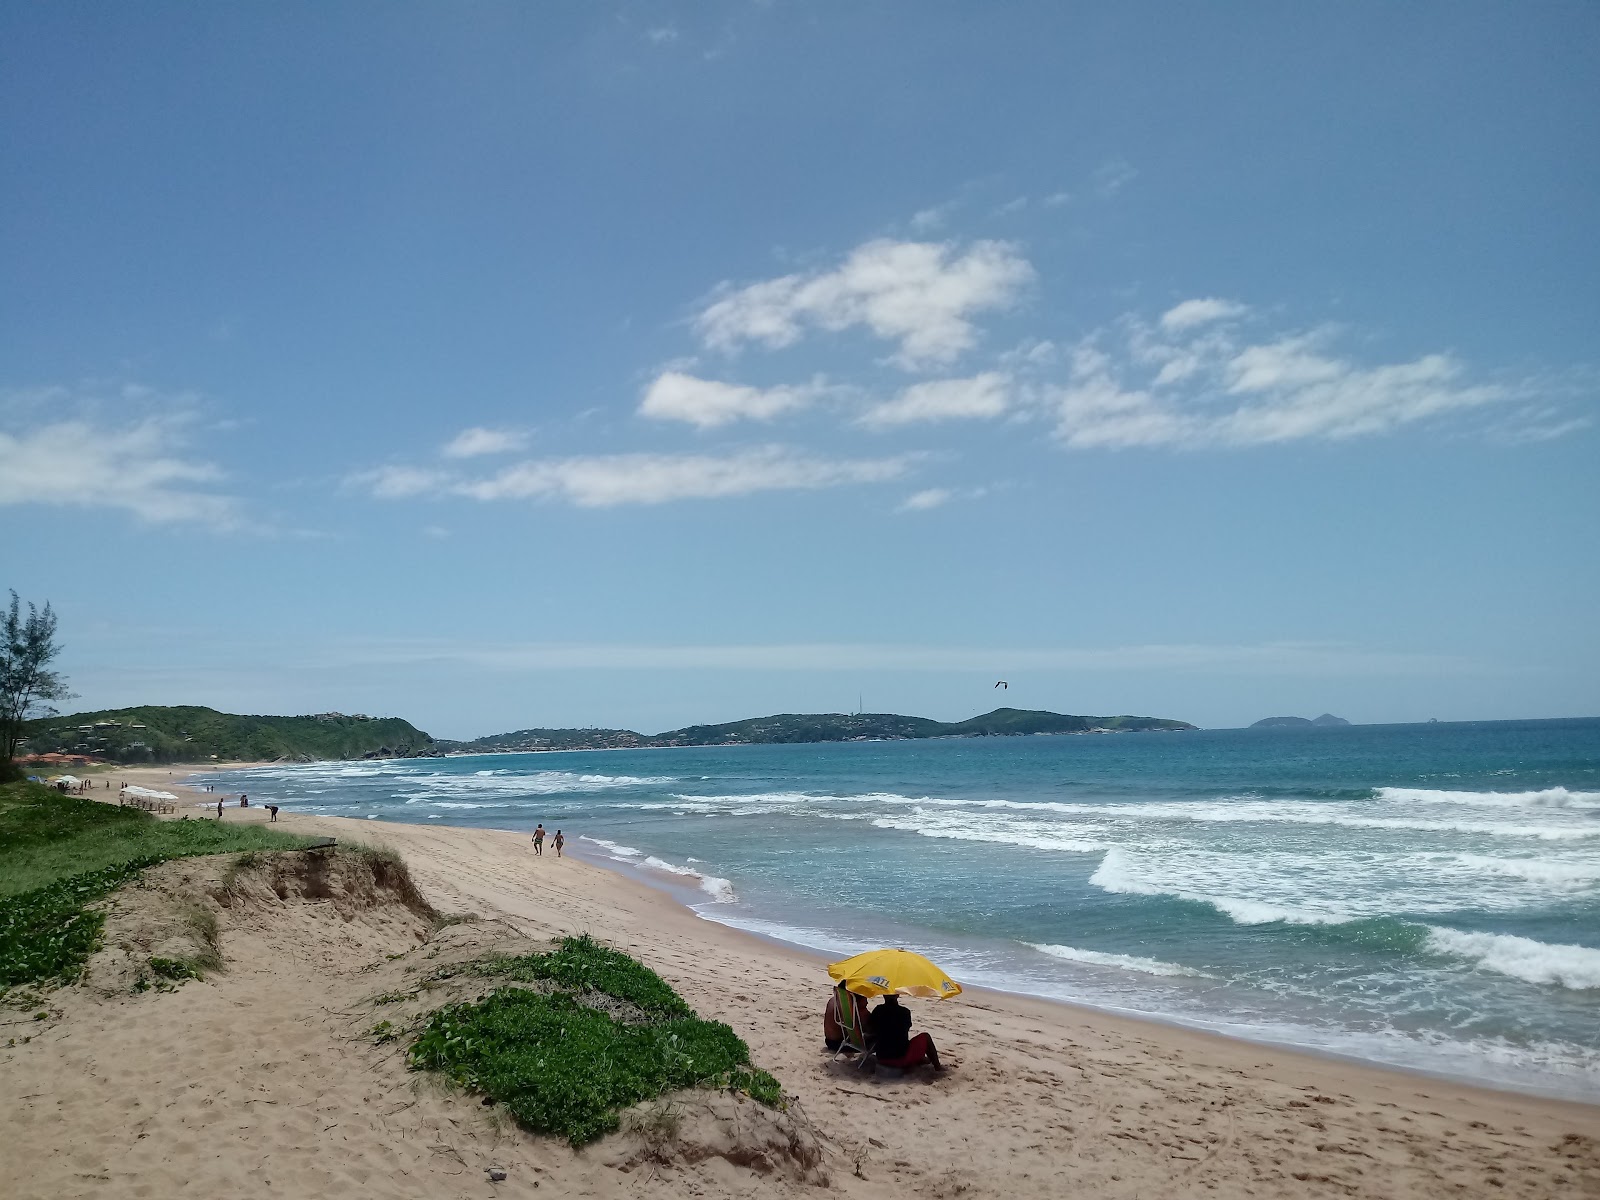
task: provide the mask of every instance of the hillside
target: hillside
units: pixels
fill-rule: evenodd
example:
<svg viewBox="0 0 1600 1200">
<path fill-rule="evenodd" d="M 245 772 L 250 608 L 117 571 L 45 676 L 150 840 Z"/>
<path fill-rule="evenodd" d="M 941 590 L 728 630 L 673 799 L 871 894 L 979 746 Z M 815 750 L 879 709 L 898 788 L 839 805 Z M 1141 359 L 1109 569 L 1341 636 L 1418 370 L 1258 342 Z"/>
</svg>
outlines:
<svg viewBox="0 0 1600 1200">
<path fill-rule="evenodd" d="M 1314 720 L 1296 716 L 1279 716 L 1266 718 L 1254 722 L 1249 728 L 1293 728 L 1316 727 L 1343 727 L 1352 724 L 1348 720 L 1325 712 Z"/>
<path fill-rule="evenodd" d="M 696 725 L 651 736 L 620 729 L 526 729 L 463 742 L 437 741 L 436 746 L 447 753 L 480 753 L 580 749 L 828 742 L 855 740 L 899 740 L 944 737 L 1004 736 L 1103 732 L 1174 731 L 1196 728 L 1182 721 L 1132 716 L 1096 717 L 1004 708 L 965 721 L 953 723 L 893 714 L 783 714 L 712 725 Z"/>
<path fill-rule="evenodd" d="M 52 753 L 85 754 L 119 763 L 194 762 L 215 758 L 221 761 L 300 761 L 421 756 L 435 752 L 433 739 L 401 718 L 375 718 L 334 713 L 291 717 L 229 714 L 198 706 L 142 706 L 48 718 L 28 723 L 22 755 Z"/>
</svg>

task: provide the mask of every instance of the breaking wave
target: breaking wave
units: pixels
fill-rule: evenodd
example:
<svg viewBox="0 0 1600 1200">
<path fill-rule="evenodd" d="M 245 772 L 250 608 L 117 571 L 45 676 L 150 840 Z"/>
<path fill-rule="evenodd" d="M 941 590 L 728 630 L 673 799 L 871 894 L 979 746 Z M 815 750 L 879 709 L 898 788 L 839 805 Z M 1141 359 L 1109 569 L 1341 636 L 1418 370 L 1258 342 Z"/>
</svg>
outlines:
<svg viewBox="0 0 1600 1200">
<path fill-rule="evenodd" d="M 1422 803 L 1480 807 L 1517 807 L 1600 810 L 1600 792 L 1571 790 L 1560 786 L 1532 791 L 1510 792 L 1459 791 L 1390 787 L 1374 788 L 1374 799 L 1394 803 Z"/>
<path fill-rule="evenodd" d="M 1058 959 L 1126 970 L 1157 976 L 1185 976 L 1212 978 L 1207 973 L 1180 965 L 1138 956 L 1086 950 L 1062 945 L 1027 943 L 1031 948 Z"/>
<path fill-rule="evenodd" d="M 1479 968 L 1537 984 L 1557 984 L 1569 990 L 1600 989 L 1600 949 L 1572 944 L 1551 944 L 1513 935 L 1429 927 L 1426 948 L 1433 953 L 1472 960 Z"/>
</svg>

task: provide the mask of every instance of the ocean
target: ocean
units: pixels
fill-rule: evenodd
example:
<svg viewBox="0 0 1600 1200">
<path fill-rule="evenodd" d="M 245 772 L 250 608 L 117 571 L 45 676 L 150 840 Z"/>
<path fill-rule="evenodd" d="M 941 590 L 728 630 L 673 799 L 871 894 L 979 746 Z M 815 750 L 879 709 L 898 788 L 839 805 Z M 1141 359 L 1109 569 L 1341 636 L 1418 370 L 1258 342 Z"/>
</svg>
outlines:
<svg viewBox="0 0 1600 1200">
<path fill-rule="evenodd" d="M 412 822 L 565 832 L 571 852 L 668 886 L 704 918 L 803 946 L 841 953 L 896 944 L 925 951 L 962 982 L 1085 1004 L 1254 1039 L 1552 1095 L 1600 1101 L 1600 719 L 575 752 L 276 766 L 206 776 L 207 781 L 295 811 Z"/>
</svg>

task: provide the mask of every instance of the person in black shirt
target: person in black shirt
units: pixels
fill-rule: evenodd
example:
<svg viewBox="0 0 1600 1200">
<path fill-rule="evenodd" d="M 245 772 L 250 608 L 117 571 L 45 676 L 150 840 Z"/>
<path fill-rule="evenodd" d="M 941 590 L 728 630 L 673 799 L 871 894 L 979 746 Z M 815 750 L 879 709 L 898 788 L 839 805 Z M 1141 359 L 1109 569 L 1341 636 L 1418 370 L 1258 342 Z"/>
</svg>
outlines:
<svg viewBox="0 0 1600 1200">
<path fill-rule="evenodd" d="M 897 994 L 890 993 L 883 996 L 883 1002 L 872 1012 L 872 1028 L 878 1064 L 898 1068 L 909 1068 L 927 1061 L 937 1071 L 943 1070 L 936 1048 L 930 1035 L 924 1032 L 910 1037 L 912 1021 L 911 1013 L 901 1006 Z"/>
</svg>

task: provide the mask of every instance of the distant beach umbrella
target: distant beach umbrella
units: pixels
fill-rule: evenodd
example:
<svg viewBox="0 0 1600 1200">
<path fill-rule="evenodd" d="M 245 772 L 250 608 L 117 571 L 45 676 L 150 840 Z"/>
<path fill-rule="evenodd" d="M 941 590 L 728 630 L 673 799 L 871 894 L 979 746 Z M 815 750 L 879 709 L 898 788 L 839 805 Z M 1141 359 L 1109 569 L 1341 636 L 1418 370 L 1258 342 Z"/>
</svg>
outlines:
<svg viewBox="0 0 1600 1200">
<path fill-rule="evenodd" d="M 961 986 L 949 978 L 946 972 L 924 956 L 904 949 L 885 948 L 866 952 L 828 966 L 829 976 L 853 993 L 869 999 L 892 993 L 930 999 L 946 999 L 962 994 Z"/>
</svg>

